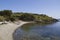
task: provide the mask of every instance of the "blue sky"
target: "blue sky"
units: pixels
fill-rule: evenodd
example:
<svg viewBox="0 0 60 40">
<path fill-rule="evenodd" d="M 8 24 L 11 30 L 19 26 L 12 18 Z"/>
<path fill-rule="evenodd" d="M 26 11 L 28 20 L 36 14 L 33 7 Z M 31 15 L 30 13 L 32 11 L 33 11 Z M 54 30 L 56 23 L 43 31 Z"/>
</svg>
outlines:
<svg viewBox="0 0 60 40">
<path fill-rule="evenodd" d="M 52 17 L 56 18 L 60 18 L 60 0 L 0 0 L 0 10 L 5 10 L 5 9 L 14 11 L 15 12 L 28 12 L 32 13 L 45 14 Z"/>
</svg>

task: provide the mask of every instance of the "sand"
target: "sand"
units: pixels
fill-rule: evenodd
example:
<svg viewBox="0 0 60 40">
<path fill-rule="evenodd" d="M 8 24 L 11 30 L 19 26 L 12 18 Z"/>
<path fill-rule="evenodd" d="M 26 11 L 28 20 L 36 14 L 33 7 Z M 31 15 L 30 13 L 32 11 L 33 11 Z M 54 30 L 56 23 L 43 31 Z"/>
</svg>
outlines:
<svg viewBox="0 0 60 40">
<path fill-rule="evenodd" d="M 29 23 L 29 22 L 18 21 L 20 22 L 11 23 L 0 25 L 0 40 L 13 40 L 13 34 L 15 30 L 19 27 L 20 27 L 24 24 Z"/>
</svg>

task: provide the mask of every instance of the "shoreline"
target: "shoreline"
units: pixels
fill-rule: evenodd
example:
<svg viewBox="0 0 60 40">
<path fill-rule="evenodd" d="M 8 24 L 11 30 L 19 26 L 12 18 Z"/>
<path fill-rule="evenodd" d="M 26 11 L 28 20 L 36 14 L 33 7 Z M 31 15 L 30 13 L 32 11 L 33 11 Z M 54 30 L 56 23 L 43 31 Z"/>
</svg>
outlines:
<svg viewBox="0 0 60 40">
<path fill-rule="evenodd" d="M 19 27 L 21 27 L 23 25 L 31 22 L 24 22 L 24 21 L 19 21 L 19 23 L 18 22 L 15 22 L 15 23 L 8 23 L 8 24 L 3 24 L 3 25 L 0 25 L 0 40 L 13 40 L 13 34 L 15 30 Z M 18 23 L 18 24 L 17 23 Z"/>
</svg>

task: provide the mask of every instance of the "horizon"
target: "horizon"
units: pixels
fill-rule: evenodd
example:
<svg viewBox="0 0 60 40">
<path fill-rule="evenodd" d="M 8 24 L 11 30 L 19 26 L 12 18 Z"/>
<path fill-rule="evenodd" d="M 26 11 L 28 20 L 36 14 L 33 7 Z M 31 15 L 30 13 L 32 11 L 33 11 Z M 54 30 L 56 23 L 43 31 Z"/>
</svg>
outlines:
<svg viewBox="0 0 60 40">
<path fill-rule="evenodd" d="M 59 19 L 57 18 L 60 18 L 60 13 L 59 15 L 60 11 L 59 12 L 60 8 L 60 0 L 1 0 L 0 3 L 0 10 L 12 10 L 14 12 L 25 12 L 30 13 L 34 13 L 38 14 L 36 13 L 41 14 L 45 14 L 51 17 Z"/>
</svg>

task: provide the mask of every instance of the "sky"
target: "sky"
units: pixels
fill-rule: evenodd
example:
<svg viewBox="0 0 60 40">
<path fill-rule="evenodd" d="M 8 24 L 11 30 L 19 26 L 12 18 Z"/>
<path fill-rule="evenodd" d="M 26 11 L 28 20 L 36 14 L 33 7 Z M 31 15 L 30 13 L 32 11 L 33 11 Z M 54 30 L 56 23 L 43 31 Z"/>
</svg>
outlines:
<svg viewBox="0 0 60 40">
<path fill-rule="evenodd" d="M 0 0 L 0 10 L 12 10 L 14 12 L 23 12 L 34 13 L 41 14 L 45 14 L 51 17 L 56 18 L 60 18 L 60 0 Z"/>
</svg>

